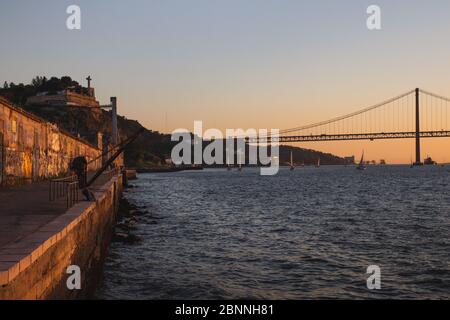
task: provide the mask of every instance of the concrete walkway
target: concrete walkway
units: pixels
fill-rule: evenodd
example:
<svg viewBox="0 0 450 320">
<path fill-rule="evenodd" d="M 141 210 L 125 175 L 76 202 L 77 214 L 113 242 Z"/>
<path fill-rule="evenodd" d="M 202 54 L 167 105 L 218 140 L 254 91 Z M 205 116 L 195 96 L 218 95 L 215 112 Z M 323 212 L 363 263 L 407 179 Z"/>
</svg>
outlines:
<svg viewBox="0 0 450 320">
<path fill-rule="evenodd" d="M 49 182 L 46 181 L 22 186 L 0 189 L 0 248 L 12 242 L 16 242 L 38 230 L 40 228 L 53 220 L 58 216 L 63 214 L 68 210 L 66 204 L 66 198 L 64 197 L 52 202 L 49 201 Z M 103 184 L 107 181 L 106 177 L 101 176 L 92 188 L 94 192 L 96 187 Z M 81 201 L 83 198 L 80 193 L 79 198 Z"/>
<path fill-rule="evenodd" d="M 24 186 L 9 188 L 4 190 L 0 190 L 0 248 L 5 245 L 11 242 L 18 241 L 22 238 L 36 231 L 44 225 L 50 222 L 59 215 L 64 213 L 67 209 L 65 199 L 65 197 L 53 202 L 49 202 L 49 182 L 42 182 Z"/>
</svg>

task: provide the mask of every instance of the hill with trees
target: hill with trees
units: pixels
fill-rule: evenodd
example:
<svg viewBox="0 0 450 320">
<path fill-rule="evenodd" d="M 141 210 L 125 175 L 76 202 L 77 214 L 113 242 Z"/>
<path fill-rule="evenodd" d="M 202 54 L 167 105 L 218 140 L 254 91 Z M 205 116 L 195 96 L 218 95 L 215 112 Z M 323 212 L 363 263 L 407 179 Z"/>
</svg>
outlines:
<svg viewBox="0 0 450 320">
<path fill-rule="evenodd" d="M 35 114 L 40 117 L 57 125 L 74 135 L 80 136 L 93 143 L 97 137 L 97 132 L 101 131 L 105 138 L 104 143 L 109 143 L 108 138 L 111 133 L 111 111 L 93 112 L 87 108 L 65 107 L 47 107 L 35 106 L 26 104 L 28 98 L 42 92 L 53 94 L 70 87 L 77 87 L 81 93 L 87 90 L 68 76 L 47 78 L 38 76 L 33 79 L 30 84 L 17 84 L 5 82 L 3 88 L 0 88 L 0 94 L 17 106 Z M 171 151 L 176 142 L 170 141 L 172 136 L 148 129 L 145 130 L 138 139 L 126 150 L 124 156 L 127 167 L 145 168 L 165 165 L 165 159 L 170 158 Z M 313 165 L 320 158 L 322 165 L 347 164 L 344 159 L 331 154 L 327 154 L 317 151 L 287 146 L 280 146 L 280 164 L 288 164 L 290 157 L 290 151 L 293 150 L 294 161 L 298 164 Z M 143 127 L 138 121 L 128 119 L 123 116 L 118 116 L 118 123 L 119 137 L 125 139 Z"/>
</svg>

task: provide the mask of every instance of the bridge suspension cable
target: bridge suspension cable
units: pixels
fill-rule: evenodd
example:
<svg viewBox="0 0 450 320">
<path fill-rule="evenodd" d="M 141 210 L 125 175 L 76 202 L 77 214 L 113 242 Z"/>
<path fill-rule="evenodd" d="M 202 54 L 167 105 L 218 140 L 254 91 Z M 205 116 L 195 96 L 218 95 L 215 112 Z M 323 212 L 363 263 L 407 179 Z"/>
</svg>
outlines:
<svg viewBox="0 0 450 320">
<path fill-rule="evenodd" d="M 346 115 L 315 123 L 279 131 L 278 142 L 334 141 L 343 140 L 364 140 L 409 138 L 416 137 L 416 145 L 420 144 L 420 137 L 450 137 L 449 114 L 450 98 L 419 89 L 414 89 L 385 101 Z M 249 140 L 261 143 L 274 140 L 269 135 L 265 137 L 251 138 Z M 416 152 L 417 158 L 420 152 Z"/>
<path fill-rule="evenodd" d="M 278 131 L 278 137 L 265 136 L 267 137 L 251 137 L 248 141 L 256 143 L 264 143 L 276 140 L 277 142 L 284 143 L 316 141 L 372 140 L 382 139 L 416 138 L 416 163 L 420 163 L 420 138 L 450 137 L 449 114 L 450 98 L 419 89 L 415 89 L 405 93 L 371 106 L 349 114 L 312 124 Z"/>
<path fill-rule="evenodd" d="M 424 94 L 435 98 L 440 99 L 444 101 L 450 102 L 450 98 L 447 98 L 447 97 L 432 93 L 428 91 L 421 89 L 420 88 L 420 92 Z"/>
<path fill-rule="evenodd" d="M 412 90 L 405 93 L 377 104 L 349 114 L 331 119 L 329 120 L 298 127 L 287 129 L 281 130 L 280 133 L 281 135 L 298 131 L 301 131 L 313 128 L 322 126 L 333 123 L 351 118 L 373 110 L 382 107 L 411 95 L 416 91 Z M 367 122 L 367 118 L 363 119 Z"/>
<path fill-rule="evenodd" d="M 419 89 L 415 89 L 380 103 L 346 115 L 328 120 L 304 126 L 281 130 L 278 137 L 267 136 L 247 139 L 252 143 L 286 143 L 301 142 L 324 141 L 367 140 L 415 138 L 416 165 L 421 165 L 420 138 L 450 137 L 450 131 L 448 113 L 450 98 Z"/>
<path fill-rule="evenodd" d="M 448 124 L 448 106 L 450 102 L 450 98 L 439 95 L 423 90 L 415 89 L 382 102 L 369 107 L 364 108 L 358 111 L 328 120 L 288 129 L 280 130 L 280 137 L 295 136 L 299 137 L 298 140 L 315 141 L 335 139 L 340 140 L 346 140 L 346 135 L 354 137 L 360 135 L 365 136 L 376 135 L 381 138 L 385 133 L 391 135 L 398 136 L 397 133 L 409 133 L 417 131 L 416 124 L 416 115 L 419 114 L 420 131 L 434 132 L 437 131 L 450 131 Z M 419 104 L 420 112 L 418 113 L 415 106 Z"/>
</svg>

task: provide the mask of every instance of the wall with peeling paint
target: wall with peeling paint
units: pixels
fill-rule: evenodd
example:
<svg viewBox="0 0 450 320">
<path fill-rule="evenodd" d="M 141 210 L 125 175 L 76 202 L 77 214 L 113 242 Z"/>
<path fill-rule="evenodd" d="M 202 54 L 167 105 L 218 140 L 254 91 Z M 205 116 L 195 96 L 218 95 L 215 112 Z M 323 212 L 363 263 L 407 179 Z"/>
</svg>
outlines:
<svg viewBox="0 0 450 320">
<path fill-rule="evenodd" d="M 0 167 L 2 169 L 0 181 L 3 185 L 9 185 L 27 181 L 35 181 L 68 174 L 70 161 L 77 156 L 85 156 L 89 162 L 101 155 L 101 151 L 96 147 L 79 138 L 73 136 L 62 130 L 55 125 L 48 122 L 12 105 L 6 100 L 0 97 L 0 139 L 0 145 L 2 157 Z M 101 167 L 101 157 L 90 164 L 89 169 L 93 170 Z"/>
</svg>

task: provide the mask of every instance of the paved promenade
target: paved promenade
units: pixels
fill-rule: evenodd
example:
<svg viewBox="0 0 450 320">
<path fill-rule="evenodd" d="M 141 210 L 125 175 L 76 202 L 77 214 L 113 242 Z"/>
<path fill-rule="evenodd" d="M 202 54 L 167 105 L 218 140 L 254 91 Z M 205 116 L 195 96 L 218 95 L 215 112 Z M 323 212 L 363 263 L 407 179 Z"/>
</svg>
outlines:
<svg viewBox="0 0 450 320">
<path fill-rule="evenodd" d="M 0 189 L 0 248 L 5 245 L 11 242 L 17 241 L 39 229 L 39 228 L 53 220 L 57 216 L 62 214 L 67 210 L 66 206 L 65 197 L 53 202 L 49 202 L 49 181 L 39 183 L 5 189 Z"/>
<path fill-rule="evenodd" d="M 16 242 L 34 232 L 60 215 L 64 214 L 67 210 L 65 197 L 59 199 L 51 202 L 49 200 L 49 182 L 46 181 L 27 185 L 2 189 L 0 187 L 0 248 L 12 242 Z M 92 188 L 94 192 L 96 187 L 106 182 L 106 177 L 100 177 Z M 79 199 L 83 199 L 80 192 Z"/>
<path fill-rule="evenodd" d="M 90 189 L 98 200 L 92 202 L 82 201 L 67 210 L 64 197 L 55 202 L 49 202 L 49 182 L 38 183 L 9 189 L 0 189 L 0 299 L 72 299 L 76 297 L 86 298 L 94 291 L 98 275 L 114 228 L 114 216 L 118 208 L 122 179 L 115 170 L 105 174 Z M 74 264 L 87 271 L 81 282 L 84 290 L 78 292 L 67 290 L 67 267 Z"/>
</svg>

